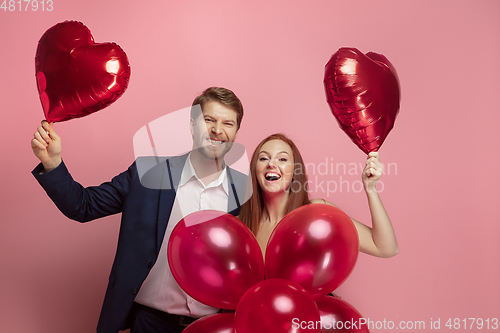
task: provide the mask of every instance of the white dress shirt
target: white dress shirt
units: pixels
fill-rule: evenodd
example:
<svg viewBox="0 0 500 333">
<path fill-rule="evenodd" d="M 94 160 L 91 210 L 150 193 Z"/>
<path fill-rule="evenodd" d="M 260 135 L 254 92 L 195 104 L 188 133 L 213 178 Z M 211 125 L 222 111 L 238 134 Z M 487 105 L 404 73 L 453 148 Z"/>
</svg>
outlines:
<svg viewBox="0 0 500 333">
<path fill-rule="evenodd" d="M 187 215 L 200 210 L 212 209 L 227 212 L 229 196 L 227 171 L 225 167 L 217 179 L 206 187 L 198 177 L 190 161 L 191 154 L 189 155 L 184 166 L 174 203 L 158 258 L 141 287 L 136 297 L 135 301 L 139 303 L 168 313 L 198 317 L 218 312 L 219 309 L 208 306 L 193 299 L 182 290 L 175 280 L 170 269 L 167 258 L 167 247 L 170 235 L 178 222 Z"/>
</svg>

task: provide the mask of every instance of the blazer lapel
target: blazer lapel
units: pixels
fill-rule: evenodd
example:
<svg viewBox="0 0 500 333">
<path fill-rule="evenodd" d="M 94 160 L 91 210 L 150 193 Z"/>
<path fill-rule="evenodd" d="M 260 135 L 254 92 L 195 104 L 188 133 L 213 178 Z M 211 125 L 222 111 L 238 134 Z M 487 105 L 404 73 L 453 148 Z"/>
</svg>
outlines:
<svg viewBox="0 0 500 333">
<path fill-rule="evenodd" d="M 182 156 L 172 157 L 161 163 L 162 172 L 161 181 L 160 179 L 161 185 L 159 192 L 157 226 L 157 252 L 159 252 L 164 238 L 166 229 L 175 200 L 176 191 L 177 189 L 185 162 L 188 155 L 187 154 Z"/>
</svg>

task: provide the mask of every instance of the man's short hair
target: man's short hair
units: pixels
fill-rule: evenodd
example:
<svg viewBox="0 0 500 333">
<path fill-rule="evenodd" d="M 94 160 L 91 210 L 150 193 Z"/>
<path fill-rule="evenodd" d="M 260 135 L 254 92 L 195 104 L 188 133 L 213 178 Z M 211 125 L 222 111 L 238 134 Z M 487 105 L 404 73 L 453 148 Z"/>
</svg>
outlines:
<svg viewBox="0 0 500 333">
<path fill-rule="evenodd" d="M 244 113 L 242 104 L 239 98 L 230 90 L 225 88 L 219 87 L 211 87 L 206 89 L 203 93 L 195 98 L 192 105 L 194 106 L 200 104 L 202 111 L 205 104 L 212 101 L 218 102 L 228 107 L 233 110 L 237 113 L 237 129 L 241 128 L 240 127 L 241 122 Z M 194 118 L 193 109 L 192 107 L 191 117 Z"/>
</svg>

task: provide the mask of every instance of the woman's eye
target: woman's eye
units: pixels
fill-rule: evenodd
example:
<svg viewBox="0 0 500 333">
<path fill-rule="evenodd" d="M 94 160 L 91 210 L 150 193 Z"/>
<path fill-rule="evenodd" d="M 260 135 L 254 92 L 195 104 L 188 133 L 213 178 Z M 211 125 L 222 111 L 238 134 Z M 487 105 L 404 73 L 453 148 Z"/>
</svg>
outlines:
<svg viewBox="0 0 500 333">
<path fill-rule="evenodd" d="M 289 160 L 286 158 L 280 158 L 279 161 L 283 162 L 287 162 Z"/>
<path fill-rule="evenodd" d="M 265 157 L 261 157 L 260 156 L 259 161 L 264 161 L 268 159 Z"/>
</svg>

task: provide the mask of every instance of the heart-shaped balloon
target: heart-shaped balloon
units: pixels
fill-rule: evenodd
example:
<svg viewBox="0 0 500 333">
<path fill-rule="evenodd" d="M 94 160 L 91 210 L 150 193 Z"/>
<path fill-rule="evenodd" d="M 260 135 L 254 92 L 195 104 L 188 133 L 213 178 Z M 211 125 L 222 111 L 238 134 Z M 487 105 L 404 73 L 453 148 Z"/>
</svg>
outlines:
<svg viewBox="0 0 500 333">
<path fill-rule="evenodd" d="M 39 41 L 35 59 L 36 77 L 39 94 L 46 120 L 50 122 L 58 122 L 85 116 L 104 108 L 118 99 L 127 88 L 130 76 L 130 66 L 125 52 L 117 45 L 113 43 L 106 43 L 96 44 L 88 28 L 79 22 L 71 21 L 65 21 L 54 26 L 45 32 Z"/>
<path fill-rule="evenodd" d="M 365 55 L 355 48 L 340 48 L 331 58 L 325 67 L 324 84 L 328 103 L 341 128 L 361 150 L 367 153 L 378 150 L 393 127 L 397 115 L 400 107 L 400 90 L 398 77 L 395 69 L 385 56 L 371 52 Z"/>
</svg>

